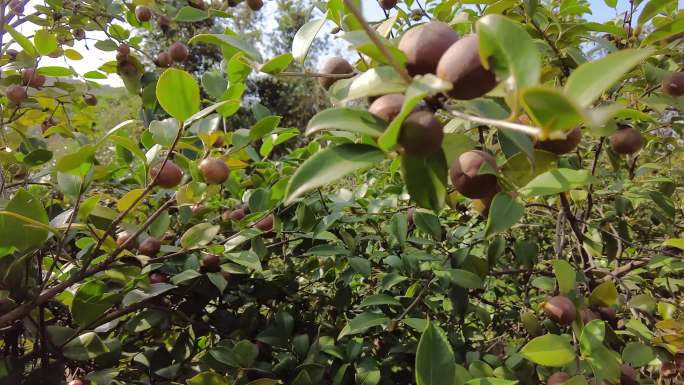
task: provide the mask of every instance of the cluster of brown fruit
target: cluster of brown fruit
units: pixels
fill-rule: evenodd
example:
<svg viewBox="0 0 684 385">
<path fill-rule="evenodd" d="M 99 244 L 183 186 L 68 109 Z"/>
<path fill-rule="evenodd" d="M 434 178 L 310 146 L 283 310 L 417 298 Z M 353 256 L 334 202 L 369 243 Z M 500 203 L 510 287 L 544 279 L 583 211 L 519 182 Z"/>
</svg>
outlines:
<svg viewBox="0 0 684 385">
<path fill-rule="evenodd" d="M 169 46 L 168 50 L 159 54 L 155 62 L 156 65 L 160 67 L 165 68 L 171 67 L 174 62 L 180 63 L 186 61 L 189 55 L 189 50 L 187 46 L 181 42 L 175 42 Z"/>
<path fill-rule="evenodd" d="M 167 160 L 166 163 L 162 162 L 158 163 L 151 167 L 150 172 L 150 178 L 155 181 L 155 184 L 164 188 L 173 188 L 179 185 L 183 177 L 183 170 L 171 160 Z M 222 159 L 210 157 L 202 160 L 198 166 L 199 171 L 204 181 L 208 184 L 214 184 L 219 185 L 224 183 L 228 178 L 230 173 L 230 169 Z"/>
<path fill-rule="evenodd" d="M 21 0 L 12 0 L 8 3 L 8 7 L 11 12 L 18 16 L 19 16 L 23 15 L 24 11 L 24 2 Z"/>
</svg>

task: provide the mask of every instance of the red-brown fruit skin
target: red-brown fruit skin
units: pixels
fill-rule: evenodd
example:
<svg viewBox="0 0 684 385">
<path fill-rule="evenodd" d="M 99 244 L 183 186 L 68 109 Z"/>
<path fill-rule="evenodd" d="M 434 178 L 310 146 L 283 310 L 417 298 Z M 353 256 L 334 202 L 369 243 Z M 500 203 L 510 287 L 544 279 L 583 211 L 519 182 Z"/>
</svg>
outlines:
<svg viewBox="0 0 684 385">
<path fill-rule="evenodd" d="M 665 93 L 671 96 L 676 97 L 684 96 L 684 72 L 675 72 L 665 78 L 662 82 L 662 88 Z"/>
<path fill-rule="evenodd" d="M 410 207 L 407 211 L 407 222 L 409 227 L 413 225 L 414 223 L 414 219 L 415 209 L 414 207 Z"/>
<path fill-rule="evenodd" d="M 546 301 L 543 306 L 543 310 L 551 319 L 560 324 L 566 326 L 571 324 L 576 319 L 576 308 L 571 300 L 564 296 L 555 296 Z"/>
<path fill-rule="evenodd" d="M 478 150 L 472 150 L 462 154 L 456 159 L 451 168 L 450 173 L 451 179 L 454 186 L 461 194 L 471 199 L 479 199 L 492 197 L 498 188 L 497 179 L 495 175 L 489 174 L 478 175 L 481 165 L 485 162 L 489 163 L 492 168 L 497 169 L 496 160 L 488 153 Z"/>
<path fill-rule="evenodd" d="M 320 69 L 319 72 L 323 74 L 348 74 L 354 72 L 352 65 L 346 60 L 340 57 L 332 57 L 327 59 L 323 65 Z M 327 90 L 339 79 L 323 77 L 319 77 L 318 80 L 319 84 L 325 89 Z"/>
<path fill-rule="evenodd" d="M 133 234 L 127 231 L 121 231 L 117 236 L 116 242 L 118 247 L 122 247 L 128 240 Z M 125 246 L 126 251 L 127 250 L 132 250 L 136 248 L 137 246 L 137 241 L 138 240 L 134 239 Z"/>
<path fill-rule="evenodd" d="M 547 385 L 562 385 L 572 377 L 567 373 L 565 372 L 556 372 L 548 378 L 547 383 Z"/>
<path fill-rule="evenodd" d="M 448 93 L 451 97 L 456 99 L 467 100 L 483 96 L 496 87 L 497 83 L 495 74 L 489 70 L 485 69 L 481 62 L 479 50 L 479 40 L 477 36 L 473 34 L 464 37 L 451 45 L 442 56 L 439 61 L 436 71 L 436 76 L 453 84 L 453 88 Z"/>
<path fill-rule="evenodd" d="M 159 253 L 161 245 L 160 241 L 154 238 L 147 238 L 142 242 L 138 248 L 138 252 L 143 255 L 150 257 L 155 257 Z"/>
<path fill-rule="evenodd" d="M 583 324 L 586 324 L 594 320 L 600 319 L 599 318 L 594 312 L 589 309 L 586 308 L 580 311 L 580 313 L 581 319 Z"/>
<path fill-rule="evenodd" d="M 257 222 L 254 226 L 256 228 L 262 231 L 266 232 L 270 232 L 273 228 L 274 221 L 274 217 L 273 214 L 269 214 L 269 215 L 263 218 Z"/>
<path fill-rule="evenodd" d="M 407 58 L 406 68 L 411 76 L 430 73 L 435 73 L 440 59 L 450 46 L 458 40 L 459 36 L 448 24 L 442 22 L 434 21 L 410 29 L 404 33 L 399 42 L 398 48 L 406 54 Z"/>
<path fill-rule="evenodd" d="M 610 144 L 611 148 L 615 153 L 624 155 L 636 153 L 638 151 L 643 147 L 644 139 L 641 133 L 637 130 L 628 126 L 621 126 L 610 138 Z"/>
<path fill-rule="evenodd" d="M 14 85 L 7 88 L 5 93 L 6 97 L 13 103 L 19 105 L 27 99 L 28 95 L 25 87 L 18 85 Z"/>
<path fill-rule="evenodd" d="M 131 50 L 129 45 L 124 43 L 121 43 L 117 49 L 117 51 L 118 53 L 123 56 L 127 56 L 130 55 Z"/>
<path fill-rule="evenodd" d="M 677 366 L 679 372 L 683 374 L 684 376 L 684 352 L 680 352 L 675 354 L 675 362 Z"/>
<path fill-rule="evenodd" d="M 677 376 L 678 372 L 677 366 L 674 363 L 670 362 L 664 362 L 661 367 L 660 372 L 663 378 L 673 378 Z"/>
<path fill-rule="evenodd" d="M 578 146 L 581 141 L 582 135 L 581 130 L 578 126 L 567 134 L 565 139 L 555 140 L 549 140 L 539 141 L 534 145 L 538 149 L 554 153 L 559 155 L 566 154 L 571 152 Z"/>
<path fill-rule="evenodd" d="M 399 114 L 403 105 L 405 99 L 403 94 L 387 94 L 375 99 L 371 104 L 368 111 L 373 115 L 389 123 Z"/>
<path fill-rule="evenodd" d="M 84 97 L 84 101 L 87 105 L 92 106 L 93 106 L 97 105 L 98 101 L 96 96 L 92 94 L 85 94 Z"/>
<path fill-rule="evenodd" d="M 216 272 L 220 270 L 220 259 L 218 255 L 212 254 L 206 254 L 202 256 L 201 266 L 204 272 Z"/>
<path fill-rule="evenodd" d="M 158 17 L 157 22 L 158 27 L 164 32 L 165 32 L 169 29 L 170 25 L 170 19 L 166 16 L 162 15 Z"/>
<path fill-rule="evenodd" d="M 184 62 L 188 58 L 189 54 L 189 50 L 187 46 L 181 42 L 174 42 L 169 48 L 168 52 L 172 60 L 176 62 Z"/>
<path fill-rule="evenodd" d="M 74 379 L 67 384 L 70 385 L 85 385 L 83 381 L 79 379 Z"/>
<path fill-rule="evenodd" d="M 163 161 L 153 166 L 150 171 L 150 177 L 153 181 L 158 173 L 160 174 L 156 181 L 156 184 L 164 188 L 172 188 L 177 186 L 181 181 L 183 176 L 183 172 L 176 164 L 169 160 L 164 165 L 163 169 L 161 168 Z"/>
<path fill-rule="evenodd" d="M 34 68 L 25 69 L 22 73 L 22 78 L 23 84 L 38 89 L 44 85 L 46 81 L 46 76 L 39 74 Z"/>
<path fill-rule="evenodd" d="M 260 10 L 263 6 L 263 0 L 247 0 L 246 2 L 248 6 L 252 11 L 256 11 Z"/>
<path fill-rule="evenodd" d="M 149 275 L 150 283 L 153 284 L 165 283 L 168 282 L 168 278 L 165 274 L 157 272 L 154 272 Z"/>
<path fill-rule="evenodd" d="M 440 150 L 444 134 L 442 125 L 430 111 L 419 111 L 411 113 L 402 124 L 399 140 L 399 142 L 405 150 L 407 154 L 423 157 L 428 156 Z"/>
<path fill-rule="evenodd" d="M 382 9 L 386 10 L 390 10 L 396 6 L 397 2 L 397 0 L 379 0 L 379 4 Z"/>
<path fill-rule="evenodd" d="M 245 209 L 243 208 L 240 208 L 233 210 L 230 215 L 230 219 L 237 221 L 239 221 L 243 219 L 247 214 Z"/>
<path fill-rule="evenodd" d="M 146 22 L 152 19 L 152 11 L 148 8 L 144 6 L 139 6 L 135 8 L 135 13 L 136 17 L 139 22 Z"/>
<path fill-rule="evenodd" d="M 631 366 L 627 364 L 625 364 L 621 365 L 620 385 L 635 385 L 637 384 L 636 379 L 636 372 Z"/>
<path fill-rule="evenodd" d="M 230 172 L 229 168 L 226 163 L 222 160 L 218 158 L 206 158 L 200 163 L 198 168 L 204 179 L 208 184 L 222 184 L 228 179 Z"/>
<path fill-rule="evenodd" d="M 172 63 L 173 65 L 173 60 L 168 52 L 163 52 L 158 55 L 157 61 L 157 65 L 160 67 L 165 68 L 171 67 Z"/>
</svg>

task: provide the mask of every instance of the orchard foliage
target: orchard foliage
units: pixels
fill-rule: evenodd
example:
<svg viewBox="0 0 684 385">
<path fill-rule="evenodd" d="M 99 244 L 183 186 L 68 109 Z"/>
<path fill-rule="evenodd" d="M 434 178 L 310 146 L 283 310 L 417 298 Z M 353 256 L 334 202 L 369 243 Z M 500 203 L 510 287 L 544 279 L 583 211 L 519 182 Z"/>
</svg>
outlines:
<svg viewBox="0 0 684 385">
<path fill-rule="evenodd" d="M 44 0 L 30 14 L 21 0 L 1 0 L 0 229 L 0 382 L 10 384 L 253 384 L 381 384 L 458 385 L 675 383 L 684 380 L 683 236 L 682 175 L 684 16 L 674 0 L 631 1 L 615 21 L 587 22 L 588 2 L 410 0 L 378 2 L 387 18 L 367 21 L 353 0 L 320 1 L 294 37 L 291 50 L 269 57 L 231 29 L 178 41 L 175 31 L 189 23 L 221 22 L 245 7 L 268 13 L 268 1 Z M 242 98 L 249 77 L 318 78 L 333 107 L 319 111 L 304 127 L 282 127 L 283 117 Z M 161 119 L 126 120 L 102 128 L 96 79 L 121 77 L 131 97 L 141 100 L 141 116 Z M 316 38 L 330 30 L 356 52 L 298 72 Z M 196 46 L 214 46 L 223 54 L 220 66 L 202 74 L 186 71 L 185 61 L 201 62 Z M 116 60 L 79 74 L 68 63 L 101 51 L 117 51 Z M 166 39 L 159 54 L 145 52 L 142 36 L 152 31 Z M 252 112 L 254 125 L 233 126 L 231 116 Z M 46 56 L 65 58 L 64 66 L 42 64 Z M 32 23 L 35 33 L 23 35 L 15 27 Z M 85 39 L 90 50 L 76 49 L 73 41 Z"/>
</svg>

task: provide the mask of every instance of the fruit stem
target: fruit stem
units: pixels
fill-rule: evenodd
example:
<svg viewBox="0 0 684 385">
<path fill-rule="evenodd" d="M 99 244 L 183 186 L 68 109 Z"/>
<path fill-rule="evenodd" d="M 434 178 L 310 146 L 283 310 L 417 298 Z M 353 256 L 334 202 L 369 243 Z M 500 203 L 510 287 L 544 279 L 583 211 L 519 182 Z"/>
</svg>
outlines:
<svg viewBox="0 0 684 385">
<path fill-rule="evenodd" d="M 449 112 L 452 116 L 480 124 L 488 125 L 520 132 L 533 136 L 537 136 L 541 134 L 541 129 L 539 128 L 521 124 L 502 120 L 492 119 L 474 116 L 446 107 Z"/>
<path fill-rule="evenodd" d="M 368 25 L 359 9 L 353 4 L 351 0 L 343 0 L 345 5 L 358 20 L 361 25 L 368 36 L 386 58 L 389 63 L 406 82 L 410 84 L 412 79 L 405 68 L 401 65 L 382 42 L 375 31 Z"/>
</svg>

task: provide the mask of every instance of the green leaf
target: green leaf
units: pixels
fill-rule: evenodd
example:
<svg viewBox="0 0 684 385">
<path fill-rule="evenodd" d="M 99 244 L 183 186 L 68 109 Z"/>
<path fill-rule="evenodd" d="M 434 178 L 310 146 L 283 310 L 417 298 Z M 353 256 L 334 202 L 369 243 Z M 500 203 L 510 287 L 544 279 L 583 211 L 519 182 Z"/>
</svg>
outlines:
<svg viewBox="0 0 684 385">
<path fill-rule="evenodd" d="M 523 187 L 540 174 L 544 173 L 556 167 L 556 163 L 559 157 L 553 153 L 541 150 L 533 150 L 533 161 L 532 163 L 526 154 L 521 152 L 517 153 L 508 159 L 501 167 L 501 171 L 505 179 L 517 187 Z"/>
<path fill-rule="evenodd" d="M 520 190 L 521 194 L 526 197 L 533 196 L 543 196 L 552 195 L 583 187 L 593 183 L 593 178 L 588 170 L 576 170 L 563 168 L 559 168 L 544 173 L 536 177 Z"/>
<path fill-rule="evenodd" d="M 659 13 L 661 10 L 667 6 L 674 6 L 676 9 L 677 1 L 673 0 L 650 0 L 643 9 L 638 19 L 638 24 L 642 25 L 649 20 Z"/>
<path fill-rule="evenodd" d="M 342 101 L 351 100 L 369 96 L 383 95 L 390 93 L 402 93 L 407 89 L 408 85 L 391 66 L 380 66 L 368 70 L 353 78 L 340 80 L 338 81 L 330 88 L 329 93 L 333 98 Z"/>
<path fill-rule="evenodd" d="M 618 293 L 614 283 L 611 281 L 607 281 L 594 288 L 589 298 L 589 304 L 597 306 L 613 306 L 618 304 Z"/>
<path fill-rule="evenodd" d="M 572 72 L 567 81 L 564 88 L 564 93 L 573 99 L 581 107 L 588 107 L 604 93 L 608 89 L 619 80 L 634 67 L 640 63 L 654 52 L 649 49 L 624 49 L 609 54 L 603 58 L 590 62 L 584 63 Z"/>
<path fill-rule="evenodd" d="M 205 20 L 209 17 L 208 12 L 191 6 L 183 6 L 178 12 L 174 18 L 175 21 L 180 22 L 196 22 Z"/>
<path fill-rule="evenodd" d="M 489 237 L 507 230 L 518 222 L 524 216 L 524 206 L 506 192 L 500 192 L 495 195 L 489 211 L 487 223 L 485 231 L 485 235 Z"/>
<path fill-rule="evenodd" d="M 534 145 L 531 140 L 529 136 L 523 133 L 511 130 L 501 129 L 497 130 L 498 139 L 502 139 L 502 147 L 503 145 L 503 141 L 507 141 L 516 149 L 523 152 L 533 163 L 535 159 L 534 154 Z"/>
<path fill-rule="evenodd" d="M 393 215 L 390 221 L 389 227 L 389 231 L 392 236 L 399 246 L 403 248 L 404 244 L 406 243 L 408 227 L 408 221 L 407 216 L 403 213 L 398 213 Z"/>
<path fill-rule="evenodd" d="M 38 73 L 47 76 L 71 76 L 75 74 L 75 73 L 72 69 L 60 66 L 47 66 L 38 68 Z"/>
<path fill-rule="evenodd" d="M 293 39 L 292 46 L 292 53 L 294 60 L 300 63 L 304 63 L 309 50 L 316 36 L 326 21 L 327 13 L 320 19 L 313 20 L 306 23 L 298 30 Z"/>
<path fill-rule="evenodd" d="M 71 306 L 71 313 L 74 320 L 80 325 L 85 327 L 103 315 L 115 302 L 118 296 L 111 293 L 103 282 L 99 281 L 91 281 L 79 286 L 74 296 Z"/>
<path fill-rule="evenodd" d="M 622 353 L 622 357 L 623 361 L 635 367 L 645 366 L 656 357 L 653 350 L 651 347 L 639 342 L 631 342 L 626 345 Z"/>
<path fill-rule="evenodd" d="M 181 246 L 186 249 L 189 249 L 198 246 L 208 245 L 218 233 L 220 229 L 220 225 L 212 225 L 209 223 L 201 223 L 192 227 L 185 232 L 181 238 Z"/>
<path fill-rule="evenodd" d="M 31 56 L 37 56 L 38 53 L 35 47 L 30 41 L 30 40 L 23 35 L 17 31 L 7 23 L 5 23 L 4 28 L 11 36 L 17 44 L 19 44 L 26 53 Z"/>
<path fill-rule="evenodd" d="M 607 348 L 604 343 L 605 335 L 605 322 L 600 320 L 593 320 L 584 326 L 580 339 L 580 349 L 582 357 L 586 360 L 593 370 L 597 383 L 604 379 L 612 383 L 618 383 L 620 376 L 620 356 L 615 352 Z"/>
<path fill-rule="evenodd" d="M 394 118 L 385 131 L 378 140 L 379 147 L 386 151 L 392 149 L 396 144 L 399 138 L 402 125 L 404 121 L 414 110 L 417 104 L 421 102 L 425 97 L 431 94 L 449 90 L 453 85 L 431 74 L 416 76 L 406 91 L 405 98 L 400 113 Z"/>
<path fill-rule="evenodd" d="M 437 212 L 443 205 L 446 198 L 446 191 L 448 172 L 448 168 L 444 154 L 441 150 L 426 157 L 421 157 L 405 154 L 401 157 L 402 163 L 402 171 L 408 192 L 419 207 L 432 210 Z"/>
<path fill-rule="evenodd" d="M 329 108 L 318 113 L 312 117 L 307 126 L 306 135 L 310 135 L 321 130 L 339 130 L 353 132 L 378 137 L 383 133 L 387 125 L 387 123 L 373 115 L 364 109 L 338 108 Z"/>
<path fill-rule="evenodd" d="M 580 108 L 567 96 L 555 89 L 540 86 L 524 89 L 521 94 L 521 103 L 530 118 L 534 121 L 536 125 L 542 128 L 542 132 L 545 137 L 556 131 L 567 131 L 582 123 L 583 119 Z"/>
<path fill-rule="evenodd" d="M 507 82 L 514 91 L 536 85 L 539 81 L 541 73 L 541 62 L 540 55 L 534 42 L 527 32 L 520 25 L 509 18 L 501 15 L 488 15 L 479 19 L 476 24 L 480 45 L 480 55 L 487 68 L 491 67 L 497 75 L 498 79 Z"/>
<path fill-rule="evenodd" d="M 480 378 L 472 379 L 466 382 L 465 381 L 465 385 L 514 385 L 519 382 L 514 380 L 509 380 L 493 377 L 487 377 L 485 378 Z"/>
<path fill-rule="evenodd" d="M 677 238 L 675 239 L 669 239 L 663 242 L 664 247 L 665 246 L 670 246 L 678 248 L 681 250 L 684 250 L 684 238 Z"/>
<path fill-rule="evenodd" d="M 414 222 L 417 228 L 422 231 L 429 235 L 434 239 L 438 241 L 441 241 L 443 234 L 442 228 L 439 221 L 439 218 L 431 212 L 426 210 L 418 209 L 414 211 Z"/>
<path fill-rule="evenodd" d="M 152 135 L 153 140 L 158 144 L 165 146 L 171 146 L 175 139 L 180 129 L 179 125 L 177 120 L 170 118 L 171 119 L 160 120 L 162 121 L 155 120 L 150 123 L 148 129 Z"/>
<path fill-rule="evenodd" d="M 659 26 L 656 30 L 651 33 L 642 41 L 640 46 L 644 47 L 679 33 L 684 32 L 684 18 L 679 17 L 671 22 L 664 25 Z"/>
<path fill-rule="evenodd" d="M 254 124 L 250 129 L 250 139 L 254 140 L 259 139 L 266 135 L 270 133 L 277 127 L 281 120 L 281 116 L 268 116 L 261 119 Z"/>
<path fill-rule="evenodd" d="M 357 316 L 346 325 L 339 334 L 338 339 L 340 339 L 345 336 L 355 334 L 362 333 L 369 329 L 369 328 L 384 325 L 390 320 L 382 314 L 373 313 L 365 312 Z"/>
<path fill-rule="evenodd" d="M 44 29 L 35 32 L 34 39 L 34 44 L 36 49 L 40 55 L 47 55 L 57 50 L 58 46 L 58 42 L 56 36 L 49 31 Z"/>
<path fill-rule="evenodd" d="M 200 103 L 200 92 L 199 87 L 192 75 L 182 70 L 171 68 L 165 71 L 160 77 L 157 83 L 156 91 L 157 99 L 162 107 L 167 113 L 181 122 L 188 120 L 191 116 L 199 111 Z"/>
<path fill-rule="evenodd" d="M 251 58 L 259 62 L 262 62 L 261 54 L 250 44 L 241 38 L 234 34 L 233 35 L 221 34 L 199 34 L 189 40 L 189 44 L 201 42 L 218 45 L 225 49 L 230 48 L 238 50 L 242 52 Z"/>
<path fill-rule="evenodd" d="M 453 385 L 455 381 L 456 366 L 453 350 L 443 330 L 429 321 L 426 329 L 423 332 L 419 341 L 416 353 L 415 365 L 416 385 Z"/>
<path fill-rule="evenodd" d="M 383 305 L 397 306 L 400 307 L 402 306 L 400 302 L 396 299 L 388 295 L 382 294 L 376 294 L 365 298 L 358 307 L 363 307 Z"/>
<path fill-rule="evenodd" d="M 121 302 L 121 306 L 128 306 L 139 303 L 148 299 L 153 298 L 167 292 L 177 287 L 167 283 L 158 283 L 152 285 L 144 290 L 140 289 L 134 289 L 127 293 L 124 297 Z"/>
<path fill-rule="evenodd" d="M 575 289 L 575 285 L 577 273 L 573 267 L 565 260 L 556 260 L 552 262 L 554 273 L 556 277 L 558 284 L 560 293 L 566 295 L 570 293 Z"/>
<path fill-rule="evenodd" d="M 315 154 L 308 159 L 299 167 L 290 180 L 287 188 L 285 205 L 289 204 L 307 192 L 325 185 L 357 170 L 375 166 L 385 158 L 385 154 L 377 148 L 371 145 L 347 143 L 339 146 L 327 148 Z"/>
<path fill-rule="evenodd" d="M 546 334 L 546 335 L 535 338 L 524 346 L 520 352 L 524 357 L 535 363 L 544 366 L 561 367 L 575 360 L 575 352 L 572 346 L 566 338 L 555 334 Z"/>
<path fill-rule="evenodd" d="M 367 259 L 359 257 L 354 257 L 349 259 L 349 263 L 352 268 L 355 272 L 364 276 L 365 277 L 370 277 L 372 270 L 370 261 Z"/>
<path fill-rule="evenodd" d="M 262 64 L 259 69 L 262 72 L 270 74 L 277 74 L 283 71 L 288 68 L 293 59 L 293 55 L 290 53 L 286 53 L 275 57 Z"/>
<path fill-rule="evenodd" d="M 96 333 L 92 332 L 88 332 L 77 337 L 66 344 L 62 351 L 66 358 L 77 361 L 87 361 L 98 357 L 108 352 L 109 350 Z"/>
<path fill-rule="evenodd" d="M 381 377 L 381 373 L 376 362 L 372 358 L 366 357 L 357 365 L 355 378 L 356 380 L 356 385 L 377 385 L 380 381 Z"/>
<path fill-rule="evenodd" d="M 446 269 L 444 270 L 435 270 L 434 272 L 437 277 L 448 279 L 451 283 L 467 289 L 484 289 L 484 283 L 481 278 L 477 275 L 469 271 L 460 269 Z"/>
<path fill-rule="evenodd" d="M 49 232 L 45 227 L 38 227 L 36 224 L 48 225 L 48 217 L 41 200 L 31 194 L 23 189 L 19 189 L 11 200 L 0 214 L 0 247 L 15 247 L 20 251 L 43 245 L 48 238 Z M 10 215 L 9 213 L 15 214 L 16 216 Z"/>
<path fill-rule="evenodd" d="M 230 385 L 231 383 L 228 377 L 218 374 L 218 373 L 206 371 L 198 374 L 191 378 L 185 382 L 189 385 Z"/>
</svg>

